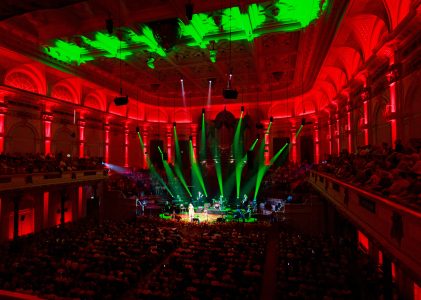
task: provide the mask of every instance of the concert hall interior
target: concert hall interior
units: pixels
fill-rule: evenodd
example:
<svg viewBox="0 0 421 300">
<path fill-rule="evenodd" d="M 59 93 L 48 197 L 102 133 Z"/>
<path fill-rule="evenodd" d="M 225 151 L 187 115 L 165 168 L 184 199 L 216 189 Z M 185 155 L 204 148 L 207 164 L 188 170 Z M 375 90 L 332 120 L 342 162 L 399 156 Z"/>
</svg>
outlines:
<svg viewBox="0 0 421 300">
<path fill-rule="evenodd" d="M 398 299 L 421 300 L 421 17 L 421 0 L 31 0 L 1 0 L 0 5 L 0 299 Z"/>
</svg>

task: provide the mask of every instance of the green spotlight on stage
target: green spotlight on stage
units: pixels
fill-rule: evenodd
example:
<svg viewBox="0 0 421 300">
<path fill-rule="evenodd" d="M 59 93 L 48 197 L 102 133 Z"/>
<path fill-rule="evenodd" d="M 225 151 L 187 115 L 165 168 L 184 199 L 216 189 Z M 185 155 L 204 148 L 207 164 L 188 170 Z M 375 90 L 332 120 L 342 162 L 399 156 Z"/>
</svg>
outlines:
<svg viewBox="0 0 421 300">
<path fill-rule="evenodd" d="M 254 196 L 253 200 L 254 199 L 257 199 L 258 194 L 263 178 L 267 171 L 270 167 L 277 159 L 287 147 L 290 144 L 286 143 L 276 154 L 270 161 L 270 162 L 269 166 L 262 165 L 260 166 L 257 174 L 256 185 Z"/>
<path fill-rule="evenodd" d="M 202 176 L 201 172 L 197 163 L 192 142 L 191 139 L 189 144 L 190 146 L 190 159 L 192 167 L 192 169 L 193 181 L 197 180 L 199 184 L 202 189 L 203 193 L 206 197 L 208 196 L 207 192 Z"/>
<path fill-rule="evenodd" d="M 206 160 L 206 130 L 205 115 L 204 108 L 202 111 L 202 116 L 201 140 L 199 155 L 200 161 L 202 162 Z"/>
<path fill-rule="evenodd" d="M 175 150 L 176 158 L 174 166 L 174 170 L 178 178 L 190 197 L 192 197 L 192 195 L 184 178 L 181 168 L 182 164 L 181 159 L 181 155 L 179 143 L 176 129 L 175 122 L 173 127 L 174 133 L 175 146 Z"/>
<path fill-rule="evenodd" d="M 242 172 L 244 164 L 243 165 L 242 144 L 241 132 L 242 126 L 243 114 L 244 110 L 242 106 L 242 108 L 240 116 L 240 118 L 237 125 L 236 132 L 235 130 L 234 142 L 232 146 L 233 150 L 234 157 L 236 165 L 235 164 L 236 191 L 236 195 L 237 199 L 240 197 L 241 179 Z"/>
<path fill-rule="evenodd" d="M 148 157 L 147 158 L 147 164 L 153 178 L 154 176 L 168 192 L 173 198 L 174 196 L 173 194 L 165 182 L 156 170 L 154 166 Z M 137 132 L 141 147 L 142 152 L 144 150 L 144 146 L 143 141 L 139 132 Z"/>
</svg>

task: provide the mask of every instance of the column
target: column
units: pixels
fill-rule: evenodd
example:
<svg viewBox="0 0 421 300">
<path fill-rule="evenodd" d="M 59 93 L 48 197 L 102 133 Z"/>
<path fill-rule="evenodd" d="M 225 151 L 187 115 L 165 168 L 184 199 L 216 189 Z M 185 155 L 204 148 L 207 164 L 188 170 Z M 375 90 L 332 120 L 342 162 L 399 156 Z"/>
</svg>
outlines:
<svg viewBox="0 0 421 300">
<path fill-rule="evenodd" d="M 297 161 L 296 141 L 296 127 L 295 123 L 293 123 L 291 129 L 291 159 L 293 163 L 296 163 Z"/>
<path fill-rule="evenodd" d="M 352 150 L 352 138 L 351 121 L 351 107 L 349 101 L 346 107 L 347 115 L 347 125 L 346 132 L 348 140 L 348 152 L 350 153 L 354 152 Z"/>
<path fill-rule="evenodd" d="M 105 124 L 104 126 L 105 140 L 105 159 L 104 157 L 105 163 L 109 163 L 109 138 L 110 126 L 109 124 Z"/>
<path fill-rule="evenodd" d="M 319 125 L 318 120 L 315 120 L 314 127 L 314 134 L 315 152 L 315 156 L 314 154 L 315 159 L 315 163 L 318 164 L 320 159 L 320 149 L 319 132 Z"/>
<path fill-rule="evenodd" d="M 192 142 L 193 147 L 194 151 L 194 157 L 198 158 L 197 157 L 197 131 L 198 125 L 196 124 L 191 124 L 191 128 Z"/>
<path fill-rule="evenodd" d="M 167 151 L 168 163 L 171 163 L 172 161 L 172 127 L 170 123 L 168 126 L 167 124 L 166 139 Z"/>
<path fill-rule="evenodd" d="M 144 169 L 148 169 L 149 168 L 148 163 L 148 156 L 147 158 L 148 152 L 148 127 L 149 127 L 146 123 L 143 127 L 143 130 L 141 135 L 144 146 L 143 151 L 143 156 L 144 160 L 143 161 L 143 167 Z"/>
<path fill-rule="evenodd" d="M 269 122 L 267 121 L 263 121 L 264 129 L 265 130 L 264 133 L 264 162 L 267 167 L 270 163 L 270 141 Z"/>
<path fill-rule="evenodd" d="M 390 97 L 390 101 L 387 107 L 386 112 L 388 121 L 390 121 L 391 129 L 391 141 L 392 147 L 397 138 L 397 116 L 396 85 L 399 78 L 399 70 L 396 64 L 394 64 L 394 54 L 392 54 L 389 63 L 389 68 L 386 74 L 386 76 L 389 86 Z"/>
<path fill-rule="evenodd" d="M 85 145 L 84 131 L 86 122 L 82 119 L 81 118 L 78 122 L 79 136 L 79 157 L 84 157 L 84 143 Z"/>
<path fill-rule="evenodd" d="M 14 213 L 13 232 L 13 240 L 17 240 L 17 239 L 19 235 L 19 209 L 20 195 L 14 195 L 13 198 L 14 209 Z"/>
<path fill-rule="evenodd" d="M 42 118 L 44 130 L 44 154 L 46 155 L 51 153 L 51 125 L 53 118 L 53 117 L 52 113 L 47 112 L 43 112 L 42 114 Z"/>
<path fill-rule="evenodd" d="M 330 113 L 329 116 L 328 127 L 329 133 L 328 137 L 329 143 L 329 154 L 332 155 L 333 153 L 333 141 L 334 135 L 332 123 L 330 116 Z"/>
<path fill-rule="evenodd" d="M 335 114 L 336 124 L 335 137 L 337 149 L 337 153 L 339 156 L 341 148 L 340 147 L 340 121 L 339 114 Z"/>
<path fill-rule="evenodd" d="M 80 186 L 78 188 L 78 218 L 80 219 L 84 217 L 83 212 L 83 188 L 84 187 Z"/>
<path fill-rule="evenodd" d="M 5 126 L 5 116 L 7 112 L 7 105 L 0 99 L 0 153 L 4 152 L 4 146 L 5 130 L 4 132 Z M 0 98 L 3 97 L 3 95 L 0 95 Z"/>
<path fill-rule="evenodd" d="M 125 138 L 125 158 L 124 167 L 129 167 L 129 130 L 127 126 L 126 126 L 124 130 Z"/>
<path fill-rule="evenodd" d="M 48 228 L 49 226 L 49 193 L 48 191 L 44 191 L 43 196 L 43 228 Z"/>
<path fill-rule="evenodd" d="M 360 96 L 363 103 L 363 119 L 362 124 L 360 124 L 362 129 L 364 133 L 364 141 L 365 145 L 368 145 L 369 143 L 368 120 L 369 122 L 368 117 L 369 116 L 368 111 L 368 101 L 370 98 L 370 89 L 366 87 L 366 83 L 365 82 L 364 87 L 361 91 Z"/>
</svg>

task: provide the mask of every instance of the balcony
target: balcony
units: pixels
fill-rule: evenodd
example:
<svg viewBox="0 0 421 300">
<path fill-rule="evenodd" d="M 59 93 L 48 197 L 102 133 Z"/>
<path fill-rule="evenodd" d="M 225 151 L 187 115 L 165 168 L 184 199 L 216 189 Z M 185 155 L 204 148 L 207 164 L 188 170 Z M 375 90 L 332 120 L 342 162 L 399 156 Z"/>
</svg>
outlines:
<svg viewBox="0 0 421 300">
<path fill-rule="evenodd" d="M 308 181 L 338 209 L 342 213 L 356 225 L 361 230 L 367 234 L 372 241 L 376 241 L 380 248 L 385 252 L 396 258 L 399 262 L 419 278 L 421 277 L 421 213 L 418 211 L 375 194 L 337 179 L 325 173 L 311 171 Z"/>
<path fill-rule="evenodd" d="M 108 173 L 103 170 L 82 170 L 78 171 L 61 172 L 38 173 L 26 174 L 2 175 L 0 177 L 0 192 L 12 190 L 28 189 L 38 187 L 53 185 L 57 185 L 81 182 L 94 181 L 102 180 L 108 177 Z"/>
</svg>

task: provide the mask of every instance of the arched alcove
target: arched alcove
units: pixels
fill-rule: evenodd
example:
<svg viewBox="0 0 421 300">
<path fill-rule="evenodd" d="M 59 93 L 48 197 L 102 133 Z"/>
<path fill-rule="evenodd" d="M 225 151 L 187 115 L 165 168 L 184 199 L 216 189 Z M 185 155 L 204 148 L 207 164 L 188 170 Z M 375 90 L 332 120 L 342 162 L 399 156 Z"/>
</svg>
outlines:
<svg viewBox="0 0 421 300">
<path fill-rule="evenodd" d="M 13 154 L 14 153 L 22 153 L 20 154 L 29 153 L 36 153 L 37 147 L 37 139 L 38 135 L 35 128 L 28 123 L 23 122 L 13 125 L 9 130 L 6 136 L 5 143 L 5 152 Z"/>
</svg>

